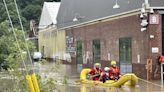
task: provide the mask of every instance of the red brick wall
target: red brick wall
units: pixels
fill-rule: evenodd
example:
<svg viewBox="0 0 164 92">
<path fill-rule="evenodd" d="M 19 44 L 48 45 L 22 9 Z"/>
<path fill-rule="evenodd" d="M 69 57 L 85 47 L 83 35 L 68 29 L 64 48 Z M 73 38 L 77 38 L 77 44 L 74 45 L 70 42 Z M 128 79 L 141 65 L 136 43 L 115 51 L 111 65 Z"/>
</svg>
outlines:
<svg viewBox="0 0 164 92">
<path fill-rule="evenodd" d="M 151 23 L 148 27 L 149 33 L 147 34 L 152 35 L 153 33 L 154 37 L 155 38 L 151 39 L 149 37 L 149 46 L 150 44 L 149 55 L 150 53 L 149 57 L 153 59 L 153 67 L 154 65 L 153 70 L 153 75 L 157 75 L 155 78 L 153 77 L 155 79 L 159 79 L 160 78 L 160 69 L 158 69 L 159 71 L 158 70 L 157 74 L 154 74 L 154 72 L 156 68 L 158 65 L 157 60 L 158 56 L 162 54 L 162 17 L 159 13 L 159 24 L 152 24 L 151 26 Z M 159 53 L 151 53 L 151 48 L 154 47 L 159 47 Z M 155 13 L 158 14 L 158 13 L 159 12 Z"/>
<path fill-rule="evenodd" d="M 158 25 L 156 24 L 150 24 L 148 27 L 149 33 L 147 34 L 152 35 L 154 35 L 154 38 L 152 39 L 149 38 L 149 43 L 150 47 L 155 47 L 159 47 L 159 53 L 154 53 L 156 54 L 152 53 L 151 52 L 151 48 L 150 48 L 149 52 L 150 51 L 150 53 L 149 53 L 151 58 L 153 58 L 155 62 L 156 57 L 160 54 L 162 53 L 162 30 L 161 32 L 162 28 L 162 22 L 161 18 L 162 19 L 160 14 L 159 16 L 160 20 L 159 18 L 160 21 Z"/>
<path fill-rule="evenodd" d="M 133 68 L 133 72 L 137 73 L 140 77 L 142 74 L 138 71 L 141 71 L 142 70 L 145 74 L 146 70 L 144 66 L 145 66 L 147 58 L 151 57 L 150 56 L 155 60 L 156 56 L 153 55 L 155 54 L 150 54 L 151 46 L 156 46 L 160 48 L 160 52 L 159 53 L 161 52 L 161 23 L 158 25 L 149 25 L 148 30 L 150 31 L 147 31 L 141 32 L 140 29 L 141 28 L 140 23 L 141 21 L 138 14 L 133 16 L 127 17 L 110 21 L 105 22 L 101 22 L 101 21 L 98 23 L 78 28 L 67 29 L 66 31 L 66 35 L 73 35 L 74 37 L 74 41 L 81 40 L 83 45 L 83 55 L 86 54 L 87 51 L 92 52 L 92 41 L 95 39 L 100 39 L 101 41 L 101 58 L 102 62 L 100 63 L 104 64 L 102 65 L 109 64 L 109 61 L 107 61 L 107 54 L 110 53 L 111 55 L 111 60 L 115 60 L 119 62 L 119 38 L 126 37 L 131 37 L 132 39 L 132 62 L 134 67 Z M 86 67 L 91 67 L 93 63 L 91 59 L 88 63 L 83 65 Z M 140 57 L 141 62 L 139 64 L 137 61 L 137 57 L 138 53 L 141 57 Z M 153 39 L 149 39 L 149 34 L 154 34 L 155 36 L 155 38 Z M 143 67 L 141 68 L 135 68 L 139 66 Z M 144 79 L 146 75 L 143 75 L 143 77 Z"/>
</svg>

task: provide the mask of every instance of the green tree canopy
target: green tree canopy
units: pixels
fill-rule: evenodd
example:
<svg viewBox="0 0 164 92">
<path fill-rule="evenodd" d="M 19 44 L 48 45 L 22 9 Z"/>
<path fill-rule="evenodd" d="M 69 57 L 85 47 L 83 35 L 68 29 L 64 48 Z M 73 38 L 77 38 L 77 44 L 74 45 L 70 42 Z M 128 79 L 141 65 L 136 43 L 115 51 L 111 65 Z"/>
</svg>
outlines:
<svg viewBox="0 0 164 92">
<path fill-rule="evenodd" d="M 1 46 L 0 51 L 0 65 L 2 66 L 4 64 L 10 67 L 10 68 L 14 68 L 18 66 L 16 65 L 20 65 L 21 62 L 22 64 L 23 59 L 22 61 L 21 55 L 22 54 L 23 55 L 22 51 L 23 52 L 25 51 L 27 52 L 25 45 L 25 40 L 24 40 L 22 31 L 20 30 L 15 29 L 16 35 L 17 33 L 18 42 L 20 46 L 21 53 L 20 54 L 19 48 L 18 50 L 18 45 L 13 34 L 13 32 L 10 28 L 8 23 L 7 22 L 3 22 L 1 23 L 0 24 L 0 48 Z M 34 49 L 34 47 L 33 43 L 29 42 L 27 42 L 29 49 L 32 50 Z M 25 57 L 24 58 L 25 61 Z M 25 56 L 27 55 L 24 55 Z"/>
</svg>

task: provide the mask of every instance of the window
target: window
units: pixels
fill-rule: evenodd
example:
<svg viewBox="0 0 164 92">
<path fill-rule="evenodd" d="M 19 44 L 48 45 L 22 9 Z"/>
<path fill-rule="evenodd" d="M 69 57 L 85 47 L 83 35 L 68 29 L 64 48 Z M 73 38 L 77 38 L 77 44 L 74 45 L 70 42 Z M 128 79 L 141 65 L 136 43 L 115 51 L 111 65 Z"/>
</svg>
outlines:
<svg viewBox="0 0 164 92">
<path fill-rule="evenodd" d="M 132 72 L 132 51 L 131 42 L 131 38 L 129 37 L 125 38 L 120 38 L 119 41 L 119 57 L 121 72 L 122 74 Z"/>
<path fill-rule="evenodd" d="M 92 48 L 93 52 L 93 62 L 96 63 L 96 62 L 100 62 L 101 54 L 100 40 L 96 39 L 97 40 L 93 40 Z"/>
<path fill-rule="evenodd" d="M 82 41 L 77 41 L 76 46 L 76 60 L 77 64 L 82 64 L 83 60 L 82 55 Z"/>
</svg>

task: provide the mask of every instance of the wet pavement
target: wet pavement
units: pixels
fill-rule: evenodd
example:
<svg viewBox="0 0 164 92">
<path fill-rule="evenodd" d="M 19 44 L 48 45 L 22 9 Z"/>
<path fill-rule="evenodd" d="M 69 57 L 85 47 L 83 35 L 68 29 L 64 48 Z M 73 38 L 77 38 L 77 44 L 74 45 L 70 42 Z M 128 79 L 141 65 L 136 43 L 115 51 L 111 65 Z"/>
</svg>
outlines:
<svg viewBox="0 0 164 92">
<path fill-rule="evenodd" d="M 86 85 L 82 84 L 80 85 L 75 84 L 75 80 L 79 79 L 79 71 L 76 71 L 77 67 L 75 66 L 65 65 L 61 65 L 57 66 L 52 63 L 48 63 L 43 65 L 36 63 L 35 66 L 35 71 L 40 74 L 43 79 L 46 78 L 55 78 L 53 79 L 58 80 L 57 83 L 57 87 L 56 87 L 58 91 L 52 91 L 55 92 L 164 92 L 164 89 L 161 87 L 160 82 L 161 81 L 152 81 L 152 82 L 144 80 L 139 80 L 139 84 L 134 87 L 123 86 L 121 87 L 105 87 L 93 85 Z M 9 76 L 6 76 L 8 75 L 4 73 L 0 73 L 0 92 L 8 92 L 3 90 L 8 87 L 13 84 L 12 83 L 10 80 L 11 80 Z M 67 76 L 68 84 L 63 84 L 62 82 L 64 78 L 64 76 Z"/>
</svg>

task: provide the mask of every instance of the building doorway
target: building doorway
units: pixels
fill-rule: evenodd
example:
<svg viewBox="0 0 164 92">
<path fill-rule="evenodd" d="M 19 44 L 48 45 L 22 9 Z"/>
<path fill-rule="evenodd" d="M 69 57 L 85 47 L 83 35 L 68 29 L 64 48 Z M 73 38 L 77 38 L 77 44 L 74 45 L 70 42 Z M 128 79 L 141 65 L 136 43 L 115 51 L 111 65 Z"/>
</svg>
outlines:
<svg viewBox="0 0 164 92">
<path fill-rule="evenodd" d="M 129 73 L 133 72 L 132 71 L 132 49 L 131 45 L 132 41 L 131 43 L 131 38 L 129 37 L 125 37 L 127 38 L 120 38 L 119 41 L 119 54 L 120 68 L 122 74 Z"/>
<path fill-rule="evenodd" d="M 76 57 L 77 71 L 80 72 L 81 71 L 83 67 L 82 68 L 83 63 L 83 59 L 82 50 L 82 41 L 77 41 L 76 44 Z"/>
<path fill-rule="evenodd" d="M 94 40 L 93 41 L 92 47 L 93 55 L 93 63 L 100 63 L 101 53 L 100 40 L 98 39 Z"/>
</svg>

